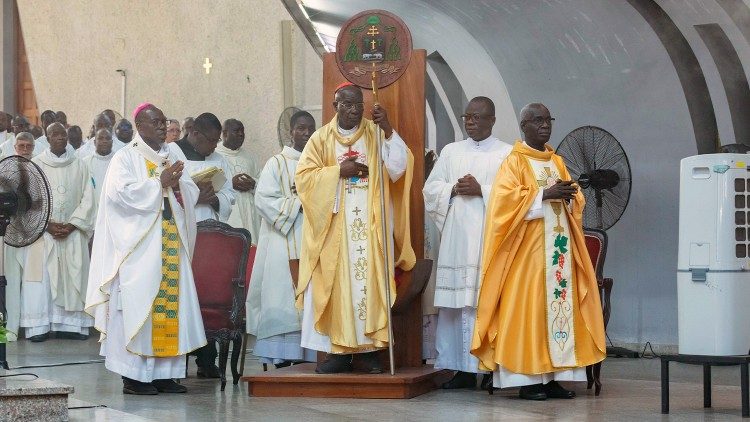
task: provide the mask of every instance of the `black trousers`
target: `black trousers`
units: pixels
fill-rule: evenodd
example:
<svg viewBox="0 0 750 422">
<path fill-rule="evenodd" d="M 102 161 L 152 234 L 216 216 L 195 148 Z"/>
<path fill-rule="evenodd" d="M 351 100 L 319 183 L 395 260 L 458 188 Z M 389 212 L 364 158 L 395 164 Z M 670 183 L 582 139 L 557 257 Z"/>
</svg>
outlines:
<svg viewBox="0 0 750 422">
<path fill-rule="evenodd" d="M 216 359 L 218 354 L 217 349 L 216 341 L 209 340 L 208 344 L 188 354 L 196 357 L 196 365 L 199 367 L 209 367 L 215 365 Z"/>
</svg>

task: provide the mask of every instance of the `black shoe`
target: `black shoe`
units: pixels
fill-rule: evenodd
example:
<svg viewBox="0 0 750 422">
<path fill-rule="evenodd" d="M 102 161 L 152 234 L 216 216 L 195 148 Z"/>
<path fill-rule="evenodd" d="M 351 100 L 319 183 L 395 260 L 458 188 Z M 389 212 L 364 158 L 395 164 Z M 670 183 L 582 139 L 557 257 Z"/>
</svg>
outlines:
<svg viewBox="0 0 750 422">
<path fill-rule="evenodd" d="M 187 391 L 186 387 L 177 383 L 171 379 L 159 379 L 157 380 L 153 380 L 151 384 L 159 393 L 186 393 Z"/>
<path fill-rule="evenodd" d="M 529 400 L 542 401 L 547 399 L 547 395 L 544 388 L 543 384 L 535 384 L 521 387 L 519 391 L 519 397 L 522 399 Z"/>
<path fill-rule="evenodd" d="M 135 380 L 124 377 L 122 377 L 123 383 L 123 394 L 142 395 L 158 395 L 158 390 L 154 386 L 149 383 L 145 383 Z"/>
<path fill-rule="evenodd" d="M 89 336 L 88 334 L 83 334 L 71 332 L 53 332 L 54 337 L 57 339 L 81 340 L 86 340 L 90 337 Z"/>
<path fill-rule="evenodd" d="M 552 381 L 544 385 L 544 392 L 548 398 L 557 399 L 572 399 L 577 396 L 574 391 L 567 390 L 561 386 L 558 382 Z"/>
<path fill-rule="evenodd" d="M 87 340 L 90 336 L 86 334 L 74 333 L 67 333 L 67 334 L 64 338 L 70 339 L 73 340 L 82 340 L 80 341 Z"/>
<path fill-rule="evenodd" d="M 357 354 L 357 357 L 362 366 L 362 368 L 366 373 L 373 374 L 379 374 L 384 372 L 383 366 L 378 356 L 378 352 L 370 352 L 366 353 Z"/>
<path fill-rule="evenodd" d="M 293 363 L 290 361 L 286 361 L 278 364 L 274 364 L 274 366 L 277 370 L 278 369 L 291 366 Z"/>
<path fill-rule="evenodd" d="M 461 389 L 465 388 L 472 389 L 476 388 L 476 374 L 466 372 L 458 371 L 451 380 L 441 385 L 443 389 Z"/>
<path fill-rule="evenodd" d="M 327 374 L 348 372 L 352 372 L 353 368 L 352 363 L 352 355 L 348 354 L 328 354 L 324 362 L 317 365 L 315 372 L 319 374 Z"/>
<path fill-rule="evenodd" d="M 43 342 L 49 339 L 49 333 L 45 333 L 43 334 L 35 335 L 31 337 L 28 338 L 29 341 L 34 342 Z"/>
<path fill-rule="evenodd" d="M 210 366 L 198 367 L 197 372 L 197 376 L 200 378 L 221 378 L 220 374 L 219 369 L 215 364 Z"/>
</svg>

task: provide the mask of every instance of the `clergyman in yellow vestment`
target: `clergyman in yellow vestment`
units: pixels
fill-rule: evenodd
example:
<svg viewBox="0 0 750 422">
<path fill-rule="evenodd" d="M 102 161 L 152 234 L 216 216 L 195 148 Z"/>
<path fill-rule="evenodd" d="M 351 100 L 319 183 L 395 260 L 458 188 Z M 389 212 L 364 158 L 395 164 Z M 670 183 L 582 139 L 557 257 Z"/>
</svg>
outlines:
<svg viewBox="0 0 750 422">
<path fill-rule="evenodd" d="M 543 104 L 530 104 L 522 110 L 520 118 L 525 142 L 518 141 L 498 172 L 492 190 L 486 218 L 482 262 L 481 288 L 478 301 L 477 317 L 471 351 L 479 358 L 481 369 L 493 370 L 493 385 L 500 388 L 521 386 L 520 398 L 535 400 L 550 398 L 573 398 L 576 393 L 564 389 L 557 381 L 585 381 L 585 366 L 602 361 L 606 355 L 603 318 L 596 278 L 585 244 L 581 219 L 585 198 L 572 181 L 563 161 L 546 143 L 549 139 L 553 120 Z"/>
<path fill-rule="evenodd" d="M 387 310 L 393 303 L 387 304 L 382 250 L 384 238 L 390 243 L 392 262 L 388 263 L 393 274 L 394 265 L 404 270 L 410 270 L 416 262 L 409 235 L 409 190 L 412 178 L 412 156 L 404 142 L 391 127 L 384 109 L 376 105 L 372 113 L 373 121 L 363 118 L 364 109 L 361 89 L 347 84 L 336 91 L 333 105 L 337 112 L 333 120 L 312 135 L 301 156 L 297 167 L 295 181 L 304 214 L 302 244 L 299 269 L 298 306 L 304 301 L 301 347 L 330 353 L 328 358 L 315 369 L 320 373 L 348 372 L 352 370 L 352 354 L 356 353 L 367 371 L 371 373 L 382 372 L 382 367 L 374 352 L 388 346 Z M 376 130 L 381 130 L 383 142 L 381 149 L 384 166 L 388 174 L 385 186 L 386 216 L 390 233 L 384 237 L 381 225 L 379 178 L 383 177 L 378 160 Z M 395 281 L 390 276 L 391 300 L 395 301 Z"/>
</svg>

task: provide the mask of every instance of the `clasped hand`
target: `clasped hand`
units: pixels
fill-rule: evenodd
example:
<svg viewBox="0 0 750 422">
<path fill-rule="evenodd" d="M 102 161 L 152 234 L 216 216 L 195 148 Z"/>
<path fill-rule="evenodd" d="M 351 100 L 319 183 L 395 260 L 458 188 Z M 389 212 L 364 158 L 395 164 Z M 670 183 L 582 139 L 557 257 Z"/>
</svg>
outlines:
<svg viewBox="0 0 750 422">
<path fill-rule="evenodd" d="M 475 178 L 475 177 L 470 174 L 468 174 L 458 179 L 453 188 L 452 196 L 460 195 L 467 196 L 474 196 L 483 197 L 482 193 L 481 186 Z"/>
<path fill-rule="evenodd" d="M 543 190 L 542 200 L 557 200 L 561 199 L 566 200 L 572 200 L 578 191 L 578 187 L 576 186 L 574 181 L 565 181 L 558 179 L 556 183 L 552 186 Z"/>
<path fill-rule="evenodd" d="M 352 156 L 347 158 L 339 164 L 340 176 L 341 178 L 360 177 L 368 177 L 368 166 L 364 164 L 360 163 L 356 161 L 357 156 Z"/>
<path fill-rule="evenodd" d="M 239 173 L 233 177 L 232 182 L 234 189 L 241 192 L 245 192 L 254 189 L 256 184 L 255 180 L 248 175 L 244 173 Z"/>
<path fill-rule="evenodd" d="M 73 224 L 67 223 L 56 223 L 50 221 L 47 226 L 46 231 L 51 234 L 54 239 L 64 239 L 68 237 L 76 228 Z"/>
</svg>

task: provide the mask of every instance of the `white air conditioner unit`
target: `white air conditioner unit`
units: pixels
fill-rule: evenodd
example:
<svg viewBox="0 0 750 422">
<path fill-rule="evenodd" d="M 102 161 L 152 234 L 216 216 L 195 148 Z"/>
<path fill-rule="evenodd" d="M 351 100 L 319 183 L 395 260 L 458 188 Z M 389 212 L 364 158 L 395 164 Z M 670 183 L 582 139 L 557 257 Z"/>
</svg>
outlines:
<svg viewBox="0 0 750 422">
<path fill-rule="evenodd" d="M 746 355 L 750 348 L 750 242 L 750 154 L 705 154 L 686 158 L 681 161 L 680 179 L 679 226 L 679 242 L 677 276 L 679 353 L 701 355 Z"/>
</svg>

